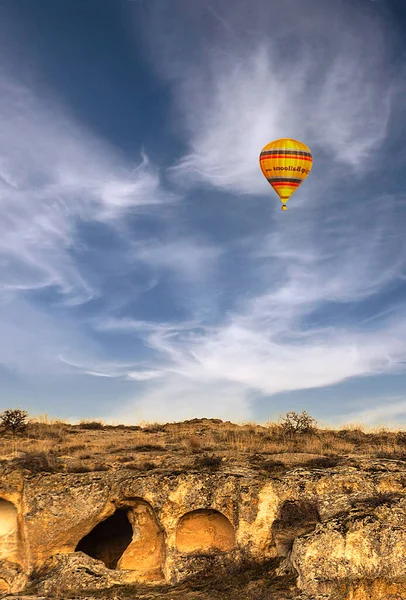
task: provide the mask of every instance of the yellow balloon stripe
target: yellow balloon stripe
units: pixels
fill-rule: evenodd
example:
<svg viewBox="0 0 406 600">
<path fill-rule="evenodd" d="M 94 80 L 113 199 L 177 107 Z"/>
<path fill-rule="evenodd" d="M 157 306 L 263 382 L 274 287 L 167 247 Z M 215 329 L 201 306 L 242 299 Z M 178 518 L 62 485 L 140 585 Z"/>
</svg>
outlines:
<svg viewBox="0 0 406 600">
<path fill-rule="evenodd" d="M 312 167 L 312 155 L 310 150 L 304 143 L 288 138 L 283 138 L 274 141 L 266 145 L 262 150 L 260 154 L 260 166 L 263 173 L 266 178 L 280 198 L 283 205 L 285 205 L 291 196 L 308 175 Z M 285 210 L 286 206 L 282 206 Z"/>
</svg>

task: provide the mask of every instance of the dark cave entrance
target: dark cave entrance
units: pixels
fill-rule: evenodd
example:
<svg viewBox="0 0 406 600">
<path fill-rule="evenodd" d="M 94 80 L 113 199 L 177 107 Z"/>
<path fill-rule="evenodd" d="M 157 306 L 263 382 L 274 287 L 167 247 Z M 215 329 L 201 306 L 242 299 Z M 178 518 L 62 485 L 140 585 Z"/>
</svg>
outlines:
<svg viewBox="0 0 406 600">
<path fill-rule="evenodd" d="M 115 569 L 118 561 L 130 543 L 133 535 L 132 527 L 127 517 L 127 509 L 119 509 L 111 516 L 97 525 L 85 536 L 81 539 L 74 551 L 81 551 L 93 558 L 98 559 L 103 561 L 107 568 L 111 569 Z"/>
</svg>

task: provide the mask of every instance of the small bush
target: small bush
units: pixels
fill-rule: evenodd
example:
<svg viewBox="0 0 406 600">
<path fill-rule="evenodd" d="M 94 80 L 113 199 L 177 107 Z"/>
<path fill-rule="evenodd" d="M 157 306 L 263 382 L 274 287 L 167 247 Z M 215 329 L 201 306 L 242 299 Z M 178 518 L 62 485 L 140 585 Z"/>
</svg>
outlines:
<svg viewBox="0 0 406 600">
<path fill-rule="evenodd" d="M 342 430 L 337 431 L 338 438 L 339 437 L 346 440 L 346 441 L 351 442 L 357 444 L 364 442 L 367 437 L 367 434 L 366 434 L 359 429 L 346 429 Z"/>
<path fill-rule="evenodd" d="M 134 456 L 131 455 L 131 456 L 118 457 L 117 460 L 117 462 L 122 463 L 128 463 L 134 461 Z"/>
<path fill-rule="evenodd" d="M 145 471 L 149 471 L 154 469 L 158 466 L 154 463 L 146 461 L 141 464 L 141 470 Z"/>
<path fill-rule="evenodd" d="M 141 452 L 160 451 L 164 451 L 165 449 L 162 445 L 148 444 L 141 444 L 133 447 L 132 448 L 133 451 Z"/>
<path fill-rule="evenodd" d="M 74 473 L 85 473 L 99 471 L 109 471 L 109 466 L 99 463 L 92 465 L 86 465 L 80 462 L 71 463 L 67 469 L 67 472 Z"/>
<path fill-rule="evenodd" d="M 308 460 L 302 464 L 302 466 L 310 469 L 315 468 L 331 468 L 336 466 L 340 464 L 340 458 L 332 456 L 330 457 L 320 457 Z"/>
<path fill-rule="evenodd" d="M 103 463 L 98 463 L 93 466 L 92 471 L 108 471 L 109 469 L 108 465 L 102 464 Z"/>
<path fill-rule="evenodd" d="M 80 421 L 79 425 L 81 429 L 92 430 L 100 430 L 104 429 L 104 424 L 98 421 Z"/>
<path fill-rule="evenodd" d="M 204 468 L 209 468 L 215 470 L 219 469 L 222 461 L 221 457 L 212 454 L 205 453 L 201 456 L 196 457 L 194 464 L 195 467 Z"/>
<path fill-rule="evenodd" d="M 166 428 L 165 424 L 154 423 L 143 428 L 142 427 L 143 432 L 148 433 L 156 433 L 165 432 Z"/>
<path fill-rule="evenodd" d="M 250 464 L 254 467 L 260 470 L 270 474 L 276 475 L 285 472 L 287 468 L 283 462 L 277 460 L 269 459 L 265 459 L 262 455 L 254 454 L 249 459 Z"/>
<path fill-rule="evenodd" d="M 158 466 L 156 464 L 148 461 L 146 461 L 142 463 L 131 462 L 125 465 L 125 468 L 133 470 L 142 472 L 145 471 L 149 471 L 154 469 Z"/>
<path fill-rule="evenodd" d="M 401 431 L 403 432 L 397 432 L 396 436 L 396 440 L 399 445 L 405 445 L 406 447 L 406 431 Z"/>
<path fill-rule="evenodd" d="M 21 468 L 26 469 L 32 473 L 49 472 L 59 472 L 63 470 L 63 466 L 53 452 L 48 453 L 43 452 L 27 452 L 21 457 L 16 460 L 16 464 Z"/>
<path fill-rule="evenodd" d="M 65 450 L 66 453 L 70 452 L 74 452 L 79 451 L 86 449 L 86 446 L 83 444 L 73 444 L 71 445 L 66 447 Z"/>
<path fill-rule="evenodd" d="M 187 440 L 187 444 L 188 448 L 193 452 L 191 453 L 197 453 L 201 451 L 202 449 L 202 443 L 200 439 L 195 435 L 191 435 Z"/>
<path fill-rule="evenodd" d="M 9 432 L 15 435 L 19 433 L 23 433 L 27 429 L 27 424 L 28 412 L 20 409 L 6 409 L 0 416 L 0 424 L 6 432 Z"/>
<path fill-rule="evenodd" d="M 406 452 L 398 452 L 395 450 L 391 451 L 393 452 L 381 451 L 375 452 L 374 455 L 377 459 L 378 458 L 397 460 L 401 460 L 405 461 L 406 459 Z"/>
<path fill-rule="evenodd" d="M 88 466 L 83 464 L 84 463 L 73 463 L 72 465 L 71 463 L 67 469 L 67 472 L 72 473 L 87 473 L 93 471 L 93 469 Z"/>
<path fill-rule="evenodd" d="M 305 411 L 300 414 L 294 411 L 289 411 L 284 417 L 280 416 L 280 422 L 279 424 L 284 434 L 304 434 L 315 433 L 317 426 L 317 421 L 312 417 Z"/>
</svg>

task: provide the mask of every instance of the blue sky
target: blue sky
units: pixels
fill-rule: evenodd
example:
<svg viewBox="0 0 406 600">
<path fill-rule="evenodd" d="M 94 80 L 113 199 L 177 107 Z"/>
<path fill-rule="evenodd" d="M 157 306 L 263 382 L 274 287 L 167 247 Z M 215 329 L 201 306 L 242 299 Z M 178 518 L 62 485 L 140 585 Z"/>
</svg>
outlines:
<svg viewBox="0 0 406 600">
<path fill-rule="evenodd" d="M 324 424 L 404 425 L 406 421 L 406 152 L 403 147 L 406 131 L 406 9 L 403 0 L 193 0 L 0 0 L 0 405 L 65 419 L 102 419 L 107 422 L 170 421 L 204 417 L 263 422 L 289 410 L 306 410 Z M 306 142 L 313 152 L 313 171 L 282 213 L 279 200 L 259 170 L 258 154 L 266 142 L 288 136 Z"/>
</svg>

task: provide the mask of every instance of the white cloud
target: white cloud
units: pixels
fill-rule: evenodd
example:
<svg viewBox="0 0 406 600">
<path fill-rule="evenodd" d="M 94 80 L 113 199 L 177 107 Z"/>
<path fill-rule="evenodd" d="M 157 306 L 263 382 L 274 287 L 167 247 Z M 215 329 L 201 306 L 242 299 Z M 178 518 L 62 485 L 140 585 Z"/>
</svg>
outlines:
<svg viewBox="0 0 406 600">
<path fill-rule="evenodd" d="M 359 422 L 371 426 L 388 425 L 395 426 L 401 422 L 406 422 L 406 398 L 399 396 L 393 397 L 388 395 L 383 397 L 366 400 L 370 405 L 375 404 L 375 406 L 354 412 L 350 415 L 351 421 L 356 423 Z M 337 419 L 344 423 L 348 421 L 349 415 L 339 415 Z M 360 401 L 356 401 L 355 404 L 359 405 Z"/>
<path fill-rule="evenodd" d="M 212 400 L 213 390 L 229 391 L 242 418 L 249 416 L 252 394 L 267 396 L 280 392 L 332 385 L 350 378 L 403 370 L 404 352 L 404 311 L 394 299 L 377 301 L 388 289 L 394 288 L 404 276 L 406 250 L 399 202 L 402 198 L 389 192 L 385 197 L 371 189 L 368 181 L 373 163 L 386 158 L 376 154 L 386 138 L 395 94 L 402 86 L 395 69 L 388 69 L 389 51 L 386 24 L 369 12 L 339 1 L 325 5 L 312 1 L 288 0 L 274 9 L 262 2 L 245 3 L 220 1 L 215 11 L 209 3 L 173 2 L 171 10 L 151 8 L 149 33 L 154 42 L 151 52 L 159 72 L 171 82 L 189 152 L 170 170 L 179 187 L 206 184 L 234 193 L 272 194 L 258 168 L 258 152 L 266 142 L 282 136 L 295 137 L 308 143 L 317 157 L 314 169 L 286 219 L 270 220 L 268 237 L 243 241 L 262 290 L 242 296 L 236 309 L 228 312 L 217 326 L 199 321 L 166 325 L 110 321 L 109 328 L 126 328 L 155 350 L 161 376 L 137 394 L 133 407 L 147 418 L 164 418 L 174 404 L 181 418 L 186 418 L 187 407 L 206 416 L 218 416 L 223 409 L 222 401 Z M 364 305 L 373 317 L 345 315 L 345 307 L 361 310 Z M 344 198 L 350 176 L 354 182 L 352 196 Z M 375 300 L 377 309 L 366 304 Z M 345 192 L 335 190 L 340 184 Z"/>
<path fill-rule="evenodd" d="M 387 68 L 388 53 L 387 30 L 384 23 L 372 17 L 373 12 L 364 11 L 339 0 L 322 7 L 320 2 L 295 0 L 273 7 L 257 0 L 251 3 L 224 1 L 219 3 L 214 14 L 210 2 L 202 2 L 191 5 L 181 1 L 173 2 L 173 16 L 163 10 L 155 11 L 151 36 L 154 45 L 151 51 L 159 71 L 172 82 L 189 150 L 171 172 L 180 186 L 205 183 L 230 192 L 270 194 L 269 185 L 259 171 L 258 158 L 261 148 L 272 139 L 291 137 L 304 141 L 313 149 L 315 157 L 314 171 L 322 154 L 338 161 L 336 168 L 346 165 L 356 170 L 368 165 L 367 161 L 386 136 L 393 92 L 400 82 Z M 320 177 L 320 170 L 312 177 Z"/>
<path fill-rule="evenodd" d="M 204 280 L 216 267 L 216 263 L 222 252 L 220 247 L 208 244 L 198 238 L 190 239 L 184 238 L 178 239 L 169 239 L 167 243 L 154 241 L 139 242 L 132 244 L 132 250 L 135 260 L 143 262 L 151 267 L 154 271 L 159 270 L 165 270 L 174 274 L 189 282 Z"/>
<path fill-rule="evenodd" d="M 137 168 L 132 169 L 112 147 L 89 132 L 52 101 L 41 99 L 33 92 L 0 74 L 0 114 L 2 125 L 0 132 L 0 258 L 2 266 L 0 288 L 7 291 L 39 288 L 54 285 L 74 303 L 88 300 L 99 293 L 82 275 L 70 257 L 69 250 L 76 244 L 75 219 L 106 221 L 114 226 L 123 209 L 172 201 L 174 196 L 163 194 L 158 176 L 145 155 Z"/>
</svg>

